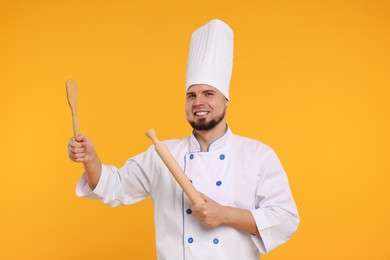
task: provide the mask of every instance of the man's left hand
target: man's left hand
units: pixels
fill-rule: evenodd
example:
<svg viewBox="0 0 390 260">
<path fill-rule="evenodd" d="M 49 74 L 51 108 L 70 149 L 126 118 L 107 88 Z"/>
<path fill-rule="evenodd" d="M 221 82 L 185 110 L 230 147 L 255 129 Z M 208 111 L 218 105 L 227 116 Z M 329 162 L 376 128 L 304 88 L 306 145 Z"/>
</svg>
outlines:
<svg viewBox="0 0 390 260">
<path fill-rule="evenodd" d="M 205 225 L 209 227 L 216 227 L 221 225 L 224 224 L 224 218 L 226 217 L 227 209 L 226 207 L 220 204 L 203 194 L 201 194 L 202 198 L 206 201 L 203 203 L 192 206 L 191 210 L 192 210 L 193 214 Z"/>
</svg>

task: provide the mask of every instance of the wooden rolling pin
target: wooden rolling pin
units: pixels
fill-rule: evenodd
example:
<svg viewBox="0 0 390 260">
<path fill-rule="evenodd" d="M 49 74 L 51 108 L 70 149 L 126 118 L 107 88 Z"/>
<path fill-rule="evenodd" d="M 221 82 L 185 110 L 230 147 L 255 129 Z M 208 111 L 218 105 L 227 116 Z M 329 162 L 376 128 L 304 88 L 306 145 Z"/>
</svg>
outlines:
<svg viewBox="0 0 390 260">
<path fill-rule="evenodd" d="M 153 142 L 155 146 L 156 151 L 180 186 L 192 202 L 194 205 L 199 204 L 205 202 L 198 191 L 197 191 L 183 171 L 177 162 L 169 151 L 165 144 L 158 140 L 155 133 L 154 129 L 151 129 L 145 133 Z"/>
</svg>

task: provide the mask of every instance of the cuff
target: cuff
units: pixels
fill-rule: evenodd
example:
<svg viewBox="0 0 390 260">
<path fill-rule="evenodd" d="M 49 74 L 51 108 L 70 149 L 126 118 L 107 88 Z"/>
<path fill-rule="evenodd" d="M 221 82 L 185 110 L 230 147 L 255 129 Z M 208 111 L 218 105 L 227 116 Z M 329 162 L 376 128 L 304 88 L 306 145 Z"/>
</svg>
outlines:
<svg viewBox="0 0 390 260">
<path fill-rule="evenodd" d="M 107 178 L 108 174 L 108 170 L 106 166 L 102 164 L 102 170 L 99 181 L 97 185 L 94 190 L 91 189 L 87 181 L 85 171 L 77 183 L 76 188 L 76 195 L 79 197 L 83 198 L 100 199 L 102 198 L 102 188 L 103 184 Z"/>
</svg>

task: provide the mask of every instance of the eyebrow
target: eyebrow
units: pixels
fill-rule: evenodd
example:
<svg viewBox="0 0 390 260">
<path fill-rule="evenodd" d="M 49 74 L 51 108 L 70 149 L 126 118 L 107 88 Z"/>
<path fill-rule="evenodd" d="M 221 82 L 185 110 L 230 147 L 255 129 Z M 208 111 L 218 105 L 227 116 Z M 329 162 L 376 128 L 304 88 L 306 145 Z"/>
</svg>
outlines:
<svg viewBox="0 0 390 260">
<path fill-rule="evenodd" d="M 215 93 L 217 92 L 212 89 L 208 89 L 203 91 L 202 90 L 202 94 L 209 93 Z M 193 91 L 190 91 L 186 93 L 186 96 L 192 95 L 196 95 L 197 94 Z"/>
</svg>

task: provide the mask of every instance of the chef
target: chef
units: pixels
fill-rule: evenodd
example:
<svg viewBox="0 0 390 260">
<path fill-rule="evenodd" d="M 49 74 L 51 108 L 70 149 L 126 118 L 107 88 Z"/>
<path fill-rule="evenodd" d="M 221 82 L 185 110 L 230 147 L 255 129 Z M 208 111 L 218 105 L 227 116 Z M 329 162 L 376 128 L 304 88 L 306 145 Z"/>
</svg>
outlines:
<svg viewBox="0 0 390 260">
<path fill-rule="evenodd" d="M 152 146 L 146 151 L 127 160 L 124 166 L 119 168 L 101 163 L 90 139 L 82 134 L 69 140 L 68 151 L 71 160 L 83 163 L 85 171 L 77 184 L 76 193 L 80 197 L 98 199 L 111 206 L 130 205 L 151 196 L 154 208 L 157 255 L 160 260 L 191 259 L 259 259 L 260 253 L 264 254 L 284 243 L 293 235 L 299 225 L 299 218 L 296 206 L 291 193 L 286 174 L 275 152 L 268 146 L 256 140 L 235 135 L 227 125 L 226 112 L 230 102 L 229 91 L 233 62 L 233 32 L 227 24 L 219 20 L 212 20 L 192 33 L 186 75 L 186 117 L 193 129 L 192 135 L 186 138 L 164 141 L 166 145 L 194 186 L 200 192 L 205 202 L 193 205 L 172 176 Z"/>
</svg>

